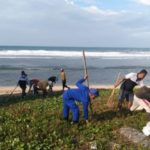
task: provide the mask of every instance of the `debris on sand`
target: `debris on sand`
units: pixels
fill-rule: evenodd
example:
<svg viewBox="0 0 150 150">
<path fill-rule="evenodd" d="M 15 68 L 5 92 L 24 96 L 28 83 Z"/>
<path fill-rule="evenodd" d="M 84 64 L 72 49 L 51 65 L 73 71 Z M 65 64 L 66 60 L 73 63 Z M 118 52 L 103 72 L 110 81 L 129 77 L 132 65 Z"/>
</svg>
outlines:
<svg viewBox="0 0 150 150">
<path fill-rule="evenodd" d="M 141 132 L 140 132 L 137 130 L 133 128 L 129 127 L 124 127 L 120 129 L 119 132 L 122 136 L 124 136 L 127 140 L 132 142 L 132 143 L 140 145 L 144 147 L 145 148 L 146 148 L 150 147 L 150 139 L 146 138 L 148 137 L 146 136 Z"/>
</svg>

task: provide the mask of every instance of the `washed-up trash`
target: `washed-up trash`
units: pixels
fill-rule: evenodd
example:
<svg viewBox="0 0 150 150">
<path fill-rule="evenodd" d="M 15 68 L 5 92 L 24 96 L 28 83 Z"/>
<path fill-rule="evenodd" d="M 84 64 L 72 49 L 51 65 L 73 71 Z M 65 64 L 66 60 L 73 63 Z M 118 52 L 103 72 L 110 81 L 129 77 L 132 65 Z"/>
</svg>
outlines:
<svg viewBox="0 0 150 150">
<path fill-rule="evenodd" d="M 142 128 L 144 129 L 142 130 L 144 134 L 144 135 L 149 136 L 150 136 L 150 122 L 148 122 L 146 126 Z"/>
<path fill-rule="evenodd" d="M 147 137 L 146 135 L 145 135 L 141 132 L 140 132 L 136 129 L 129 127 L 124 127 L 120 129 L 119 132 L 123 137 L 126 137 L 123 139 L 129 142 L 131 142 L 138 145 L 142 146 L 144 148 L 149 148 L 150 146 L 150 141 Z"/>
<path fill-rule="evenodd" d="M 96 141 L 92 141 L 94 142 L 90 142 L 90 149 L 93 150 L 97 150 L 97 145 Z"/>
</svg>

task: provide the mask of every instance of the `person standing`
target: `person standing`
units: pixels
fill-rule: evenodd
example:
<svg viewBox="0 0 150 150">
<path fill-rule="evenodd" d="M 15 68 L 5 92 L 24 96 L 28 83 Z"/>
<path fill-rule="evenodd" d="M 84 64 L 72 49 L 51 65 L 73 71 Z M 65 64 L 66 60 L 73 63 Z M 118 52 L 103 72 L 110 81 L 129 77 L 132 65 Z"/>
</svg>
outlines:
<svg viewBox="0 0 150 150">
<path fill-rule="evenodd" d="M 134 92 L 133 91 L 134 87 L 138 85 L 142 87 L 143 85 L 144 87 L 143 80 L 147 74 L 148 72 L 144 69 L 139 72 L 137 73 L 130 73 L 126 75 L 115 84 L 115 88 L 121 84 L 119 96 L 118 108 L 120 112 L 122 109 L 122 105 L 125 98 L 128 102 L 128 108 L 129 110 L 132 105 L 134 96 Z"/>
<path fill-rule="evenodd" d="M 21 76 L 20 77 L 17 85 L 19 85 L 22 91 L 22 97 L 23 99 L 26 95 L 26 90 L 28 82 L 28 78 L 26 73 L 24 72 L 26 71 L 21 71 Z"/>
<path fill-rule="evenodd" d="M 68 88 L 66 81 L 67 83 L 66 78 L 66 74 L 64 70 L 65 69 L 61 69 L 61 73 L 60 74 L 62 82 L 62 88 L 63 92 L 65 88 L 71 89 L 70 88 L 69 86 Z"/>
</svg>

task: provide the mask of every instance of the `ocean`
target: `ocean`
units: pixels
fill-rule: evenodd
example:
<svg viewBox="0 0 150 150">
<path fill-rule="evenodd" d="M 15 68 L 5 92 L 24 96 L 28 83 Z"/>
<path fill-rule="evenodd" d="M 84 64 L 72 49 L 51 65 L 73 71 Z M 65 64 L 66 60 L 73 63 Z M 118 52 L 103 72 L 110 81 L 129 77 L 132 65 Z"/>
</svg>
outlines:
<svg viewBox="0 0 150 150">
<path fill-rule="evenodd" d="M 87 63 L 89 75 L 90 84 L 103 85 L 112 85 L 119 72 L 123 75 L 132 72 L 137 72 L 142 69 L 146 69 L 150 72 L 150 48 L 116 48 L 82 47 L 45 47 L 23 46 L 0 46 L 0 86 L 14 86 L 17 84 L 20 73 L 23 69 L 28 74 L 28 78 L 31 79 L 35 78 L 40 79 L 49 79 L 47 78 L 54 75 L 59 77 L 61 67 L 65 69 L 67 76 L 68 84 L 75 84 L 75 82 L 83 76 L 84 69 L 83 64 L 82 50 L 85 50 L 87 59 Z M 150 75 L 148 75 L 145 80 L 145 84 L 150 84 Z M 57 85 L 61 84 L 61 80 L 59 79 Z"/>
</svg>

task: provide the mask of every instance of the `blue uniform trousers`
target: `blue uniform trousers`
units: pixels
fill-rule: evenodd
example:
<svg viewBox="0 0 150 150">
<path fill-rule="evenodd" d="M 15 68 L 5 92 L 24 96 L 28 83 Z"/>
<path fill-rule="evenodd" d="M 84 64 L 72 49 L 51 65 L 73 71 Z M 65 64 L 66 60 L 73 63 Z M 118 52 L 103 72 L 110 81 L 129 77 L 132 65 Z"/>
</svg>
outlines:
<svg viewBox="0 0 150 150">
<path fill-rule="evenodd" d="M 64 119 L 68 119 L 69 117 L 69 111 L 71 110 L 73 117 L 73 122 L 78 122 L 79 120 L 79 109 L 75 102 L 75 100 L 71 99 L 64 99 L 63 102 L 64 100 L 63 114 Z"/>
</svg>

